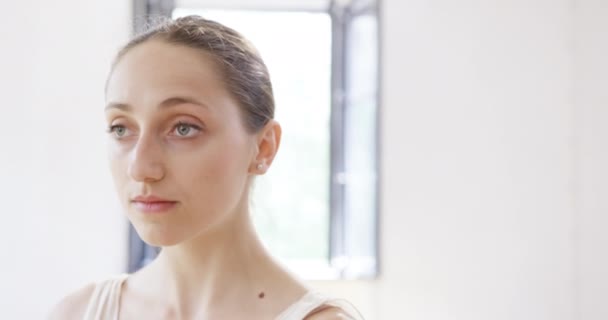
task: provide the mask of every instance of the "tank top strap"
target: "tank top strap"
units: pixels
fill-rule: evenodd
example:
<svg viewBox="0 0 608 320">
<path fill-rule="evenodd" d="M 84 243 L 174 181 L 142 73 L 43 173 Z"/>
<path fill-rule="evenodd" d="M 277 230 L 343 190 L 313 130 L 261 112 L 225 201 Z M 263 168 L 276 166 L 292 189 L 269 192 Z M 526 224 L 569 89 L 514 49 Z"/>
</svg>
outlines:
<svg viewBox="0 0 608 320">
<path fill-rule="evenodd" d="M 355 307 L 346 300 L 330 298 L 320 293 L 310 291 L 280 314 L 275 320 L 301 320 L 303 319 L 314 311 L 324 306 L 333 307 L 338 307 L 344 310 L 344 311 L 349 317 L 349 319 L 363 320 L 362 316 Z"/>
<path fill-rule="evenodd" d="M 98 282 L 90 299 L 85 313 L 84 320 L 116 320 L 118 317 L 120 294 L 122 284 L 128 276 L 128 274 L 123 274 Z"/>
<path fill-rule="evenodd" d="M 320 294 L 315 292 L 309 291 L 301 298 L 281 313 L 275 320 L 302 320 L 309 314 L 316 309 L 317 309 L 327 303 L 330 299 Z"/>
</svg>

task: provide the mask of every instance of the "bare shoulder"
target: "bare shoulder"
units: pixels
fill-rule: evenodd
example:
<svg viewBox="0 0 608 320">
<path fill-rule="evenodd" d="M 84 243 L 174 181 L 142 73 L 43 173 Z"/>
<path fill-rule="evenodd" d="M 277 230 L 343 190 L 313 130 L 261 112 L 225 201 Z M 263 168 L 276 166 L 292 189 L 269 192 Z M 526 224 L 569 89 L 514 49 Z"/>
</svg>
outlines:
<svg viewBox="0 0 608 320">
<path fill-rule="evenodd" d="M 351 316 L 342 309 L 338 307 L 328 306 L 320 309 L 307 316 L 304 320 L 355 320 Z"/>
<path fill-rule="evenodd" d="M 57 303 L 50 313 L 48 318 L 49 320 L 70 319 L 82 319 L 86 311 L 87 305 L 92 295 L 96 285 L 92 283 L 70 294 Z"/>
</svg>

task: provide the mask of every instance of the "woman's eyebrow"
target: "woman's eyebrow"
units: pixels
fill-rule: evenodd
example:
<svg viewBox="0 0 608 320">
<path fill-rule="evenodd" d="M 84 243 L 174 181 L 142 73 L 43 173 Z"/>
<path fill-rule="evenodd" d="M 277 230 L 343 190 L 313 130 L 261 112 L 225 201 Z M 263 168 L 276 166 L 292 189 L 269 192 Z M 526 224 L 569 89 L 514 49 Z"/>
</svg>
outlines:
<svg viewBox="0 0 608 320">
<path fill-rule="evenodd" d="M 161 102 L 158 106 L 160 108 L 169 108 L 181 104 L 192 104 L 208 109 L 207 105 L 193 98 L 189 97 L 170 97 Z M 105 108 L 105 112 L 110 109 L 119 109 L 123 111 L 128 112 L 132 110 L 132 108 L 129 104 L 114 102 L 109 102 Z"/>
<path fill-rule="evenodd" d="M 124 111 L 130 111 L 132 107 L 127 104 L 121 103 L 111 102 L 109 103 L 108 103 L 104 110 L 107 111 L 111 109 L 118 109 Z"/>
<path fill-rule="evenodd" d="M 181 104 L 192 104 L 208 109 L 207 105 L 193 98 L 189 97 L 173 97 L 166 99 L 158 106 L 161 108 L 166 108 L 174 106 Z"/>
</svg>

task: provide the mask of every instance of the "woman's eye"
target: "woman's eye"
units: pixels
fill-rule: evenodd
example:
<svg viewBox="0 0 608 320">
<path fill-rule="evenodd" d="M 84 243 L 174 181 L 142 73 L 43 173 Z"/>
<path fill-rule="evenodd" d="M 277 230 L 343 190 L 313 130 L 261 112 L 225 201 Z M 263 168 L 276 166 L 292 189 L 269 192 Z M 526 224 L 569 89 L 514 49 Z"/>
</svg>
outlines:
<svg viewBox="0 0 608 320">
<path fill-rule="evenodd" d="M 184 123 L 179 123 L 174 127 L 174 131 L 177 136 L 184 137 L 191 137 L 198 133 L 201 129 L 200 127 L 195 125 Z"/>
<path fill-rule="evenodd" d="M 109 127 L 108 132 L 114 135 L 115 137 L 120 138 L 124 137 L 126 135 L 127 131 L 126 127 L 122 125 L 113 125 Z"/>
</svg>

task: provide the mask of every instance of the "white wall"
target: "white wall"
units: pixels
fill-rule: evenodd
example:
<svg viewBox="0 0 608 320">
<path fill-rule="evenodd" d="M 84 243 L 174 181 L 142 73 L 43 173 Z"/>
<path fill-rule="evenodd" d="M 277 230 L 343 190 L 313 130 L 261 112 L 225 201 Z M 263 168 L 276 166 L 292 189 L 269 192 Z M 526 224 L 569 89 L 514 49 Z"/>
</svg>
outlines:
<svg viewBox="0 0 608 320">
<path fill-rule="evenodd" d="M 598 0 L 579 0 L 575 6 L 575 49 L 574 53 L 575 71 L 575 119 L 577 138 L 576 189 L 577 195 L 575 224 L 577 241 L 577 279 L 580 307 L 580 319 L 589 320 L 608 320 L 608 105 L 608 1 Z"/>
<path fill-rule="evenodd" d="M 107 169 L 103 115 L 103 87 L 111 56 L 130 33 L 130 1 L 88 1 L 64 0 L 60 1 L 6 1 L 1 4 L 3 14 L 0 20 L 0 90 L 2 115 L 0 129 L 0 198 L 2 202 L 0 230 L 0 308 L 3 319 L 43 319 L 47 311 L 61 296 L 91 280 L 123 269 L 125 260 L 126 224 L 117 207 Z"/>
<path fill-rule="evenodd" d="M 489 319 L 548 320 L 573 319 L 575 312 L 573 289 L 573 150 L 571 41 L 572 37 L 571 3 L 567 1 L 461 1 L 385 1 L 384 90 L 384 184 L 383 207 L 385 280 L 382 284 L 380 318 L 387 319 L 399 312 L 407 319 Z"/>
<path fill-rule="evenodd" d="M 608 136 L 608 60 L 608 2 L 599 0 L 462 0 L 383 0 L 382 183 L 382 276 L 376 281 L 314 283 L 322 289 L 350 298 L 369 319 L 439 319 L 596 320 L 608 318 L 608 249 L 608 196 L 608 154 L 606 140 Z M 0 24 L 0 83 L 3 115 L 0 127 L 0 196 L 3 204 L 0 228 L 0 308 L 7 319 L 39 319 L 60 296 L 92 279 L 124 270 L 126 224 L 111 193 L 112 187 L 106 170 L 102 117 L 102 89 L 110 58 L 130 33 L 130 1 L 59 1 L 11 2 Z"/>
</svg>

